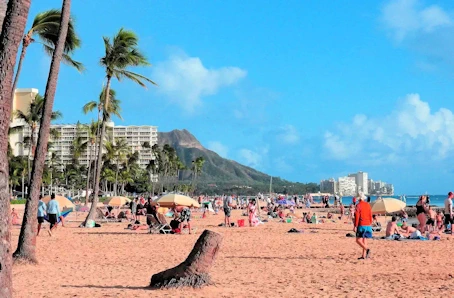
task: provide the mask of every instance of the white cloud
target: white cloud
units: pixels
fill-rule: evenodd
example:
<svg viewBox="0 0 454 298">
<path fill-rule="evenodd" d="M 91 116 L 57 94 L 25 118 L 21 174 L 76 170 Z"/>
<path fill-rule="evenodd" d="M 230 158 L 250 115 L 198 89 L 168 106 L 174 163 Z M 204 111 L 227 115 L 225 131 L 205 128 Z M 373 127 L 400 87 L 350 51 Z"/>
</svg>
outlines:
<svg viewBox="0 0 454 298">
<path fill-rule="evenodd" d="M 429 33 L 441 27 L 452 26 L 453 22 L 451 15 L 440 7 L 436 5 L 434 5 L 423 7 L 419 0 L 394 0 L 385 5 L 382 12 L 382 19 L 387 28 L 391 30 L 392 34 L 397 41 L 401 41 L 412 34 L 417 34 L 418 32 Z"/>
<path fill-rule="evenodd" d="M 153 73 L 152 77 L 159 83 L 158 92 L 159 92 L 169 97 L 169 99 L 180 105 L 189 112 L 193 112 L 196 108 L 202 104 L 202 98 L 206 96 L 215 95 L 223 87 L 231 86 L 236 83 L 247 75 L 246 71 L 237 67 L 223 67 L 215 69 L 206 68 L 199 57 L 190 57 L 184 54 L 172 55 L 167 61 L 165 61 L 157 64 L 153 69 Z"/>
<path fill-rule="evenodd" d="M 300 138 L 299 134 L 296 128 L 292 125 L 285 125 L 281 127 L 280 127 L 278 132 L 277 133 L 277 139 L 287 144 L 294 144 L 298 142 Z"/>
<path fill-rule="evenodd" d="M 228 147 L 217 141 L 209 141 L 208 144 L 207 148 L 210 150 L 215 152 L 224 158 L 227 158 L 228 154 Z"/>
<path fill-rule="evenodd" d="M 253 167 L 254 168 L 258 168 L 262 166 L 263 164 L 264 159 L 266 156 L 268 152 L 268 148 L 264 147 L 255 151 L 249 149 L 245 149 L 245 148 L 239 150 L 239 156 L 241 161 L 247 166 Z"/>
<path fill-rule="evenodd" d="M 351 122 L 341 124 L 333 131 L 326 132 L 324 136 L 324 146 L 326 157 L 333 159 L 351 161 L 370 164 L 383 164 L 401 161 L 404 156 L 429 160 L 435 159 L 440 160 L 454 154 L 454 117 L 453 112 L 445 108 L 441 108 L 437 111 L 431 111 L 429 104 L 421 100 L 419 94 L 409 94 L 388 116 L 369 118 L 364 115 L 356 115 Z"/>
</svg>

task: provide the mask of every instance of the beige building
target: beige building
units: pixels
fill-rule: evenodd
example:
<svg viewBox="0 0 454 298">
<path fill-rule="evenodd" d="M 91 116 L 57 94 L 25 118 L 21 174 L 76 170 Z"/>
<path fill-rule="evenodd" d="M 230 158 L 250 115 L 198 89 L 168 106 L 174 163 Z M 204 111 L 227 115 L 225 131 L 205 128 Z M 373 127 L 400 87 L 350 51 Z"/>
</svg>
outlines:
<svg viewBox="0 0 454 298">
<path fill-rule="evenodd" d="M 143 148 L 143 144 L 147 142 L 152 146 L 157 143 L 157 126 L 115 126 L 113 122 L 107 122 L 107 132 L 113 139 L 124 138 L 130 147 L 132 152 L 139 152 L 139 162 L 140 167 L 145 168 L 153 157 L 149 149 Z M 55 152 L 59 160 L 63 165 L 71 162 L 71 149 L 73 141 L 77 135 L 76 124 L 59 124 L 50 126 L 59 132 L 59 139 L 50 139 L 52 146 L 49 153 Z M 25 156 L 29 154 L 29 148 L 23 145 L 24 140 L 31 135 L 31 129 L 21 121 L 13 118 L 11 126 L 23 126 L 23 129 L 17 133 L 10 135 L 10 144 L 13 149 L 13 154 L 17 156 Z M 27 114 L 30 103 L 38 93 L 38 89 L 16 89 L 13 107 L 22 111 Z M 95 153 L 95 146 L 89 144 L 88 148 L 82 155 L 79 160 L 80 164 L 88 166 L 89 160 L 93 160 L 96 158 Z M 81 130 L 79 133 L 84 138 L 88 139 L 88 131 Z M 35 139 L 37 138 L 39 127 L 35 130 Z"/>
</svg>

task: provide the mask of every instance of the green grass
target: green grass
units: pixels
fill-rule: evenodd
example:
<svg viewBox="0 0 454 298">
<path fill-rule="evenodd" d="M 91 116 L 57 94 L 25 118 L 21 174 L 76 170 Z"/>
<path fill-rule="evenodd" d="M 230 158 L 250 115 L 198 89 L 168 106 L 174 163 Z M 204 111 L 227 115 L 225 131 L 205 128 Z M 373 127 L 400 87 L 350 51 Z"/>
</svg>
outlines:
<svg viewBox="0 0 454 298">
<path fill-rule="evenodd" d="M 18 200 L 13 200 L 11 201 L 11 205 L 25 204 L 26 203 L 26 199 L 16 199 Z"/>
</svg>

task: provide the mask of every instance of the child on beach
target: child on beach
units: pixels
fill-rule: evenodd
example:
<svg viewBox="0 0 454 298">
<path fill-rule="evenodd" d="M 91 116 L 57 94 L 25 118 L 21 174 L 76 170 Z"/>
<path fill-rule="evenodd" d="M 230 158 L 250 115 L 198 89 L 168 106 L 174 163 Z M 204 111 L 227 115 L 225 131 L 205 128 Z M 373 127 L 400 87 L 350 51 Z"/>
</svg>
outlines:
<svg viewBox="0 0 454 298">
<path fill-rule="evenodd" d="M 12 225 L 20 225 L 19 221 L 19 217 L 14 208 L 12 208 L 11 216 L 12 220 Z"/>
</svg>

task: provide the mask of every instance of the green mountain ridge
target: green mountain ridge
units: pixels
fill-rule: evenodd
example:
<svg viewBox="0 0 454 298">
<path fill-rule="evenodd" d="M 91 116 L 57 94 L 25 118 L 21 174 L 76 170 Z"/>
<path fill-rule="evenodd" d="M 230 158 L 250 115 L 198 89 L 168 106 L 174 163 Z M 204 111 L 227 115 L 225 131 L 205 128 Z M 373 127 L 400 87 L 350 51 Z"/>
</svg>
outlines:
<svg viewBox="0 0 454 298">
<path fill-rule="evenodd" d="M 240 187 L 254 186 L 255 190 L 267 191 L 269 187 L 270 175 L 261 172 L 232 160 L 227 159 L 220 156 L 215 152 L 205 148 L 201 144 L 188 130 L 173 130 L 169 132 L 158 132 L 158 142 L 159 146 L 167 144 L 175 148 L 177 155 L 189 169 L 193 161 L 198 157 L 203 157 L 205 162 L 198 180 L 199 184 L 234 185 Z M 318 191 L 318 185 L 314 183 L 305 184 L 287 181 L 278 177 L 273 177 L 273 190 L 289 188 L 291 187 L 300 189 L 301 187 L 308 188 L 308 191 Z M 190 180 L 192 175 L 191 171 L 187 170 L 181 172 L 180 180 Z"/>
</svg>

